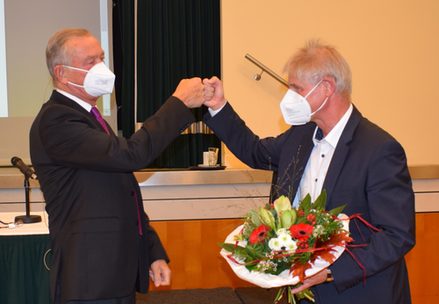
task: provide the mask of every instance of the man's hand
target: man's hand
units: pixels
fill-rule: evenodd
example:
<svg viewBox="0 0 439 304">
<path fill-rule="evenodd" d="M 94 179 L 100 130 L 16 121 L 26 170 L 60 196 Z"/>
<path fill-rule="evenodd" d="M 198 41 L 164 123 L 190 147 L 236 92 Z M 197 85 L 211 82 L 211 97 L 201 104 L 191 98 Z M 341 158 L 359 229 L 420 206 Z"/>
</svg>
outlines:
<svg viewBox="0 0 439 304">
<path fill-rule="evenodd" d="M 226 102 L 226 100 L 224 96 L 224 92 L 223 85 L 220 79 L 219 79 L 215 76 L 211 77 L 213 78 L 207 79 L 203 79 L 203 83 L 205 86 L 205 98 L 204 105 L 214 110 L 220 109 Z"/>
<path fill-rule="evenodd" d="M 181 80 L 176 89 L 172 95 L 176 97 L 182 101 L 187 107 L 192 108 L 200 107 L 203 103 L 204 99 L 204 86 L 202 83 L 201 78 L 195 77 L 196 78 L 185 79 Z"/>
<path fill-rule="evenodd" d="M 306 278 L 303 283 L 303 284 L 298 287 L 291 290 L 291 294 L 295 294 L 313 286 L 316 285 L 323 283 L 326 281 L 328 275 L 326 269 L 323 269 L 323 270 L 310 277 Z"/>
<path fill-rule="evenodd" d="M 155 260 L 151 265 L 150 271 L 149 274 L 156 287 L 167 285 L 170 285 L 171 273 L 171 271 L 168 265 L 165 260 Z"/>
</svg>

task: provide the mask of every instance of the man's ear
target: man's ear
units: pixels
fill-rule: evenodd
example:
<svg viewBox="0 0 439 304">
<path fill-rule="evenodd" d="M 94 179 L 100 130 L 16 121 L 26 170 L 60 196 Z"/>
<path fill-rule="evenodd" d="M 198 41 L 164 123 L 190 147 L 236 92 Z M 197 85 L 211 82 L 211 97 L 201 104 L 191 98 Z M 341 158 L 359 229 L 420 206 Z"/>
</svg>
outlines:
<svg viewBox="0 0 439 304">
<path fill-rule="evenodd" d="M 63 84 L 67 84 L 68 80 L 65 76 L 65 70 L 63 66 L 61 65 L 56 65 L 53 69 L 54 80 Z"/>
<path fill-rule="evenodd" d="M 322 83 L 325 89 L 325 94 L 327 97 L 331 96 L 335 93 L 336 89 L 336 82 L 334 77 L 330 76 L 326 76 L 325 78 L 324 76 Z"/>
</svg>

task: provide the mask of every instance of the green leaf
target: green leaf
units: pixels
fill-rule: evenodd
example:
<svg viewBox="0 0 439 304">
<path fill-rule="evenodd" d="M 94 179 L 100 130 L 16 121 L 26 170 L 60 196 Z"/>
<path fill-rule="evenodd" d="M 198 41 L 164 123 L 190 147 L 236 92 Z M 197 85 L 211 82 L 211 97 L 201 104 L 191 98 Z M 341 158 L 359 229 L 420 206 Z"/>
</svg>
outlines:
<svg viewBox="0 0 439 304">
<path fill-rule="evenodd" d="M 299 204 L 299 209 L 302 209 L 306 212 L 304 213 L 308 213 L 311 208 L 311 197 L 308 193 Z"/>
<path fill-rule="evenodd" d="M 234 253 L 238 247 L 244 248 L 244 247 L 233 244 L 227 243 L 219 243 L 219 246 L 229 252 Z"/>
<path fill-rule="evenodd" d="M 254 210 L 250 210 L 247 214 L 247 218 L 252 222 L 255 227 L 257 227 L 261 225 L 261 222 L 257 210 L 253 209 Z"/>
<path fill-rule="evenodd" d="M 334 216 L 338 216 L 338 214 L 340 214 L 346 206 L 346 204 L 342 205 L 333 209 L 330 210 L 329 213 L 330 214 Z"/>
<path fill-rule="evenodd" d="M 220 246 L 221 247 L 232 254 L 245 260 L 246 262 L 254 260 L 259 259 L 264 256 L 256 250 L 255 249 L 248 246 L 247 247 L 243 247 L 238 245 L 227 243 L 221 243 Z"/>
<path fill-rule="evenodd" d="M 323 190 L 314 202 L 313 204 L 313 208 L 317 210 L 325 210 L 326 203 L 327 197 L 327 195 L 326 190 Z"/>
<path fill-rule="evenodd" d="M 262 244 L 257 244 L 255 245 L 247 245 L 249 246 L 245 247 L 246 251 L 246 253 L 252 257 L 252 259 L 261 259 L 265 258 L 264 252 L 267 250 L 264 250 L 264 245 Z"/>
</svg>

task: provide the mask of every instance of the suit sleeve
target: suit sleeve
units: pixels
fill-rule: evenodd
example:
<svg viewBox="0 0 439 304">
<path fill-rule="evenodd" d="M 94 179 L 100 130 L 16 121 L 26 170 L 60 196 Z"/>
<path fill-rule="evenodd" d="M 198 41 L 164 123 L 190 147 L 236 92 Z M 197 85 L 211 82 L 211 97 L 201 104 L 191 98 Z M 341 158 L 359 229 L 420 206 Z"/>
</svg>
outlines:
<svg viewBox="0 0 439 304">
<path fill-rule="evenodd" d="M 147 243 L 147 250 L 149 258 L 149 262 L 148 269 L 150 266 L 154 261 L 162 259 L 169 263 L 170 261 L 165 249 L 157 233 L 154 228 L 150 225 L 149 220 L 149 218 L 146 213 L 144 214 L 146 221 L 146 235 L 145 239 Z"/>
<path fill-rule="evenodd" d="M 213 117 L 207 112 L 204 118 L 205 122 L 226 145 L 238 158 L 249 166 L 256 169 L 276 170 L 279 163 L 279 157 L 285 138 L 284 134 L 276 138 L 270 137 L 261 139 L 250 130 L 243 121 L 233 109 L 231 105 L 227 103 L 222 110 Z"/>
<path fill-rule="evenodd" d="M 372 233 L 366 247 L 360 248 L 351 248 L 350 250 L 356 261 L 346 253 L 330 267 L 333 273 L 337 290 L 341 292 L 357 284 L 362 283 L 366 276 L 367 285 L 367 277 L 375 275 L 403 259 L 405 254 L 415 245 L 415 223 L 414 196 L 411 184 L 411 179 L 407 167 L 405 154 L 402 147 L 395 141 L 391 140 L 381 145 L 377 150 L 374 156 L 369 161 L 366 186 L 364 190 L 369 212 L 368 219 L 372 225 L 380 229 L 380 231 Z M 364 266 L 364 271 L 358 265 Z M 356 240 L 359 244 L 363 240 Z"/>
<path fill-rule="evenodd" d="M 158 156 L 168 144 L 178 136 L 194 119 L 190 110 L 180 101 L 176 98 L 170 97 L 162 107 L 151 117 L 144 122 L 143 126 L 128 139 L 121 137 L 109 136 L 94 127 L 86 116 L 74 110 L 61 106 L 51 106 L 44 113 L 42 117 L 39 132 L 46 152 L 53 161 L 61 165 L 73 167 L 86 167 L 92 170 L 130 172 L 144 167 Z"/>
</svg>

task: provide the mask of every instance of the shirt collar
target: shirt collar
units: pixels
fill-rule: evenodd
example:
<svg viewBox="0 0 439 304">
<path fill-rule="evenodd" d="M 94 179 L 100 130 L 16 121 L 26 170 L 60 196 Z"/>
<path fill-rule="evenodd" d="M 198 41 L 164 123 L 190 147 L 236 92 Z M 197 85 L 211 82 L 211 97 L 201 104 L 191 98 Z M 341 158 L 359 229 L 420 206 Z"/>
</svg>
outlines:
<svg viewBox="0 0 439 304">
<path fill-rule="evenodd" d="M 78 104 L 88 112 L 90 112 L 92 108 L 92 105 L 82 100 L 76 96 L 73 95 L 60 89 L 56 88 L 56 91 L 74 101 Z"/>
<path fill-rule="evenodd" d="M 316 128 L 313 135 L 313 139 L 314 145 L 316 145 L 321 142 L 325 141 L 330 144 L 333 148 L 335 148 L 347 123 L 349 118 L 350 117 L 353 110 L 353 106 L 351 103 L 350 106 L 342 117 L 327 135 L 321 140 L 316 139 L 316 135 L 318 130 L 318 126 Z"/>
</svg>

